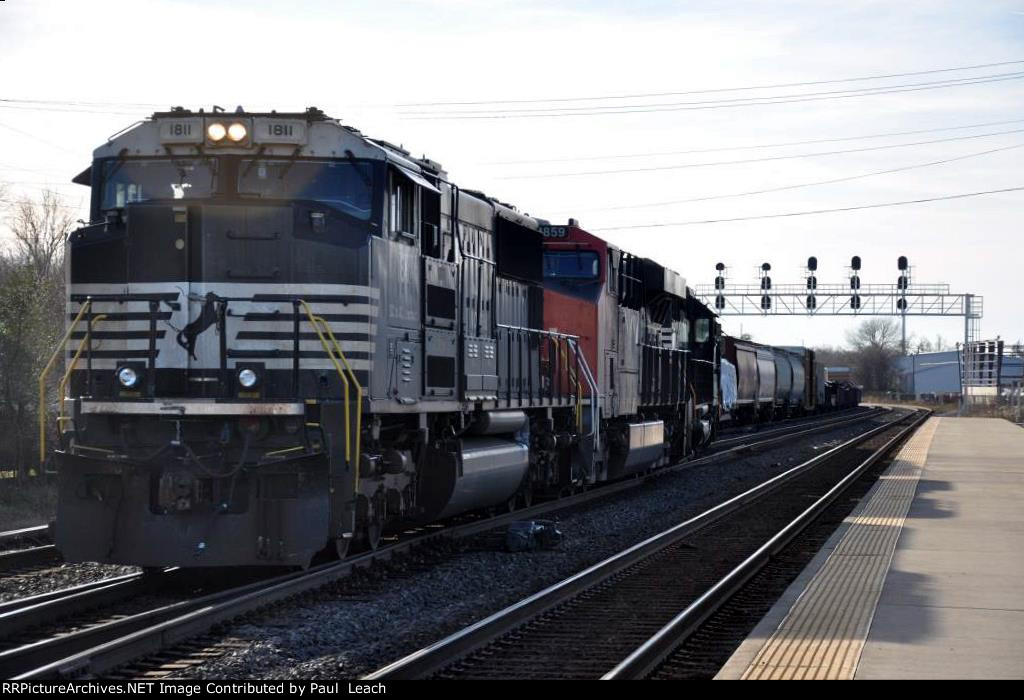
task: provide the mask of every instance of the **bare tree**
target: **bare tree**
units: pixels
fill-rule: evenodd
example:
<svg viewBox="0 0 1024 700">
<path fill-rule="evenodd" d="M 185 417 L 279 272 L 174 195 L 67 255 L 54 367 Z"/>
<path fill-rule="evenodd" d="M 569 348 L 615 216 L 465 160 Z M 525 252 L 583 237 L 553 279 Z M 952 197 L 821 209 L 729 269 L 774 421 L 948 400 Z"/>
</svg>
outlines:
<svg viewBox="0 0 1024 700">
<path fill-rule="evenodd" d="M 867 319 L 856 328 L 847 333 L 847 341 L 851 348 L 851 362 L 856 377 L 868 390 L 885 391 L 893 388 L 896 373 L 895 368 L 896 359 L 900 353 L 900 326 L 895 320 L 887 318 Z"/>
<path fill-rule="evenodd" d="M 74 218 L 56 193 L 46 190 L 38 201 L 23 198 L 12 204 L 8 225 L 13 235 L 13 253 L 16 257 L 29 261 L 39 277 L 47 276 L 54 268 L 62 263 L 64 243 L 74 223 Z"/>
<path fill-rule="evenodd" d="M 24 474 L 36 461 L 37 436 L 34 427 L 38 412 L 48 407 L 38 405 L 37 378 L 63 332 L 65 312 L 64 293 L 64 247 L 66 238 L 73 225 L 73 218 L 54 193 L 46 192 L 37 200 L 21 199 L 12 203 L 8 200 L 1 210 L 7 243 L 0 257 L 0 429 L 6 438 L 0 446 L 0 460 L 17 467 Z"/>
</svg>

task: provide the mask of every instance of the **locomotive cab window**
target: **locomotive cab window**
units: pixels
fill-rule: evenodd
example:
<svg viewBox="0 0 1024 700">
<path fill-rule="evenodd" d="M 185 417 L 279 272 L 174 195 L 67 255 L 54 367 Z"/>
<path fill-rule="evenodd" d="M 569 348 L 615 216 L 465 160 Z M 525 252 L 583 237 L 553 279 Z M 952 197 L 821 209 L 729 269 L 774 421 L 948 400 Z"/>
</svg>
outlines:
<svg viewBox="0 0 1024 700">
<path fill-rule="evenodd" d="M 706 318 L 701 318 L 696 320 L 695 329 L 695 343 L 704 343 L 708 341 L 710 334 L 710 320 Z"/>
<path fill-rule="evenodd" d="M 213 160 L 196 161 L 160 159 L 133 160 L 111 160 L 104 163 L 102 171 L 103 179 L 100 201 L 102 210 L 123 208 L 129 204 L 154 200 L 195 199 L 210 197 L 214 189 L 215 169 Z"/>
<path fill-rule="evenodd" d="M 608 258 L 607 290 L 609 294 L 614 296 L 618 294 L 618 266 L 615 253 L 613 250 L 608 250 L 607 254 Z"/>
<path fill-rule="evenodd" d="M 396 237 L 416 238 L 416 207 L 417 193 L 414 183 L 408 179 L 396 173 L 392 173 L 389 191 L 389 225 L 391 233 Z"/>
<path fill-rule="evenodd" d="M 546 251 L 543 256 L 544 266 L 544 277 L 548 279 L 558 279 L 582 281 L 590 281 L 598 279 L 600 271 L 599 266 L 599 256 L 594 251 Z"/>
<path fill-rule="evenodd" d="M 679 319 L 681 320 L 674 321 L 673 324 L 676 339 L 677 349 L 682 349 L 684 350 L 689 347 L 690 341 L 689 337 L 690 331 L 690 323 L 685 319 Z"/>
<path fill-rule="evenodd" d="M 240 194 L 270 199 L 291 199 L 316 201 L 361 220 L 369 220 L 371 215 L 373 183 L 372 171 L 370 163 L 347 161 L 341 162 L 331 161 L 325 162 L 286 160 L 243 160 L 239 167 L 238 190 Z"/>
</svg>

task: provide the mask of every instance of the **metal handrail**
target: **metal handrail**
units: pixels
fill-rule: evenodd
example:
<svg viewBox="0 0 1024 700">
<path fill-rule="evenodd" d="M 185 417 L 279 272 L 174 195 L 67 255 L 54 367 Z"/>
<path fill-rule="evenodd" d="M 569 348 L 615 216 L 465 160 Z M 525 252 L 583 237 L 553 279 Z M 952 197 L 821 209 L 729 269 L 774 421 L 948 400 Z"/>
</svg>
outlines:
<svg viewBox="0 0 1024 700">
<path fill-rule="evenodd" d="M 345 440 L 345 450 L 346 460 L 354 466 L 355 482 L 358 489 L 358 466 L 353 460 L 358 460 L 360 452 L 361 424 L 363 389 L 356 377 L 340 345 L 325 319 L 314 314 L 308 303 L 300 298 L 299 302 L 303 308 L 326 353 L 337 371 L 342 382 L 344 398 Z M 352 454 L 352 446 L 350 408 L 350 381 L 356 392 L 357 399 L 356 418 L 357 422 L 355 440 L 355 455 Z"/>
<path fill-rule="evenodd" d="M 64 374 L 58 386 L 58 426 L 70 419 L 65 414 L 66 392 L 72 373 L 75 369 L 82 354 L 85 349 L 91 346 L 92 333 L 97 323 L 101 322 L 107 318 L 107 314 L 98 314 L 97 316 L 90 318 L 88 324 L 86 332 Z"/>
<path fill-rule="evenodd" d="M 46 379 L 58 357 L 63 354 L 68 340 L 82 318 L 91 307 L 92 297 L 86 297 L 78 313 L 71 323 L 51 356 L 41 372 L 38 381 L 39 402 L 38 406 L 39 448 L 39 462 L 42 466 L 46 460 Z"/>
<path fill-rule="evenodd" d="M 591 397 L 590 409 L 591 413 L 591 426 L 587 438 L 594 435 L 598 436 L 595 442 L 595 451 L 599 451 L 599 439 L 600 433 L 598 429 L 598 422 L 600 414 L 600 397 L 597 385 L 595 380 L 580 346 L 576 341 L 570 340 L 578 359 L 581 371 L 587 382 Z M 578 404 L 582 408 L 582 396 Z"/>
<path fill-rule="evenodd" d="M 354 454 L 355 459 L 359 458 L 361 446 L 361 429 L 362 407 L 363 389 L 342 350 L 339 342 L 334 335 L 332 330 L 327 323 L 322 317 L 317 317 L 331 341 L 347 372 L 356 391 L 356 424 Z M 358 468 L 356 472 L 358 477 Z"/>
</svg>

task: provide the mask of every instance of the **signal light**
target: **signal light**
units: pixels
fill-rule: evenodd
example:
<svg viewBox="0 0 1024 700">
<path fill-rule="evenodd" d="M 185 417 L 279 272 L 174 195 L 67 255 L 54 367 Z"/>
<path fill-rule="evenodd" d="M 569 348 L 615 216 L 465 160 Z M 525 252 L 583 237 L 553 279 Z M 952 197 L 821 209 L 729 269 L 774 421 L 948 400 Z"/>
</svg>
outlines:
<svg viewBox="0 0 1024 700">
<path fill-rule="evenodd" d="M 814 256 L 808 257 L 807 265 L 807 269 L 813 272 L 817 270 L 818 262 L 817 258 Z"/>
<path fill-rule="evenodd" d="M 761 298 L 761 308 L 764 310 L 769 310 L 771 307 L 771 297 L 768 295 L 763 295 Z"/>
<path fill-rule="evenodd" d="M 858 256 L 853 256 L 851 260 L 851 268 L 856 271 L 859 271 L 861 268 L 861 258 Z"/>
<path fill-rule="evenodd" d="M 901 271 L 906 271 L 908 268 L 908 260 L 906 256 L 898 256 L 898 269 Z"/>
<path fill-rule="evenodd" d="M 816 297 L 813 295 L 808 295 L 806 301 L 806 306 L 808 310 L 812 310 L 816 308 Z"/>
</svg>

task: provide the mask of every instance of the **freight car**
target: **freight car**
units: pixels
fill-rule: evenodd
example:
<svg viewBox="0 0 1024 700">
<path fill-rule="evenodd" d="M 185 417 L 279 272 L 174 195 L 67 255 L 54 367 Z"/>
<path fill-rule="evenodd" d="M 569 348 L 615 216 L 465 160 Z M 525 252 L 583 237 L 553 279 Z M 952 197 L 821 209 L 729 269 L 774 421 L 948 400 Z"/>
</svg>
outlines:
<svg viewBox="0 0 1024 700">
<path fill-rule="evenodd" d="M 846 381 L 841 388 L 837 382 L 827 382 L 824 377 L 824 367 L 816 360 L 814 350 L 797 346 L 773 347 L 723 335 L 721 339 L 722 353 L 720 376 L 722 396 L 736 397 L 731 401 L 723 401 L 718 408 L 721 422 L 746 423 L 770 420 L 857 406 L 860 401 L 859 388 Z"/>
<path fill-rule="evenodd" d="M 91 222 L 69 236 L 68 335 L 57 351 L 65 356 L 54 463 L 60 489 L 55 541 L 66 559 L 157 566 L 308 565 L 317 554 L 346 555 L 351 547 L 374 548 L 386 529 L 445 519 L 471 510 L 519 507 L 539 494 L 553 495 L 634 474 L 692 454 L 713 439 L 718 419 L 719 329 L 713 313 L 697 300 L 678 273 L 605 243 L 571 221 L 563 227 L 520 213 L 514 207 L 451 182 L 440 164 L 359 132 L 312 108 L 303 113 L 199 112 L 176 108 L 134 125 L 96 148 L 91 166 L 73 181 L 91 187 Z"/>
</svg>

